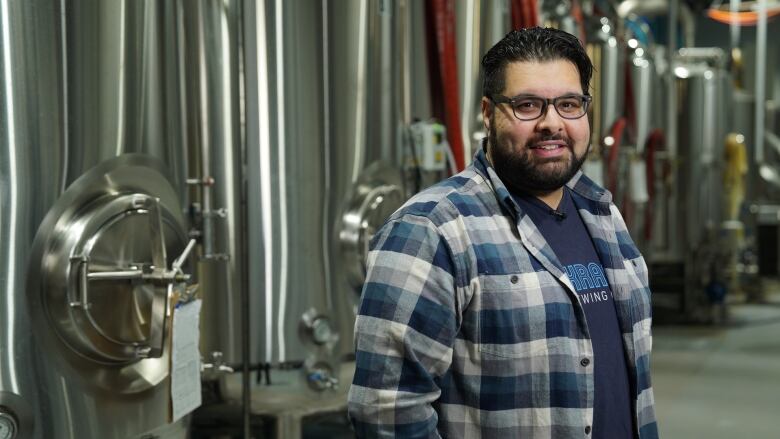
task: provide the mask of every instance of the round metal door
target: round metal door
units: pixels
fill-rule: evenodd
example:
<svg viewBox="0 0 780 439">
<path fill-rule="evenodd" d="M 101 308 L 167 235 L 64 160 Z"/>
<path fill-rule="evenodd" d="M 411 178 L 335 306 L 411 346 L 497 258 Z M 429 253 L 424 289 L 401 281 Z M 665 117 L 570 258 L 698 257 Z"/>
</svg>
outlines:
<svg viewBox="0 0 780 439">
<path fill-rule="evenodd" d="M 180 269 L 194 242 L 188 244 L 182 213 L 175 191 L 164 175 L 160 163 L 148 157 L 134 154 L 119 157 L 102 163 L 75 181 L 51 209 L 39 230 L 34 247 L 34 258 L 40 258 L 40 265 L 31 264 L 31 277 L 39 290 L 47 319 L 60 340 L 73 352 L 90 363 L 108 366 L 117 377 L 106 377 L 106 383 L 115 386 L 125 380 L 126 388 L 139 390 L 154 384 L 167 375 L 166 346 L 174 291 L 185 287 L 189 277 Z M 182 254 L 175 261 L 171 257 Z"/>
<path fill-rule="evenodd" d="M 365 280 L 370 241 L 392 213 L 398 209 L 404 203 L 404 193 L 401 174 L 398 169 L 382 162 L 373 162 L 358 179 L 347 198 L 348 202 L 341 217 L 341 226 L 339 232 L 340 249 L 348 282 L 355 292 L 359 293 Z"/>
</svg>

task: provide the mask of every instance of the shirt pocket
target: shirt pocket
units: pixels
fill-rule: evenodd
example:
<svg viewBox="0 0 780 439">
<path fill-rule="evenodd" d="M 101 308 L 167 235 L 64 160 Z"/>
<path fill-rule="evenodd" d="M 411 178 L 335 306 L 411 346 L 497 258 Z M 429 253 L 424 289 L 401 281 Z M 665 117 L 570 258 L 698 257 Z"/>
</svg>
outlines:
<svg viewBox="0 0 780 439">
<path fill-rule="evenodd" d="M 563 287 L 548 271 L 518 273 L 490 276 L 481 278 L 481 292 L 479 296 L 478 325 L 478 346 L 483 360 L 494 358 L 522 359 L 537 356 L 545 356 L 552 350 L 556 350 L 559 339 L 571 336 L 571 326 L 573 322 L 571 303 Z"/>
</svg>

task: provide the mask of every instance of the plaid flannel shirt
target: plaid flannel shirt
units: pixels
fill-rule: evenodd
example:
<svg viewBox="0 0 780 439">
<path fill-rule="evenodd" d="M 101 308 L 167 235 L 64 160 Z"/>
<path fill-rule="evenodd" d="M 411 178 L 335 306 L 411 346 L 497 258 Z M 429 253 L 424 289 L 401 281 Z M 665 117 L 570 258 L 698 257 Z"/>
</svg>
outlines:
<svg viewBox="0 0 780 439">
<path fill-rule="evenodd" d="M 484 152 L 479 150 L 472 165 L 463 172 L 414 196 L 390 218 L 372 241 L 368 271 L 355 328 L 356 346 L 356 370 L 349 396 L 349 414 L 358 437 L 449 438 L 588 438 L 592 432 L 594 387 L 593 362 L 582 361 L 594 357 L 584 312 L 564 268 L 529 217 L 521 211 L 486 159 Z M 647 269 L 609 193 L 579 172 L 569 183 L 576 206 L 590 233 L 612 289 L 634 393 L 636 423 L 640 439 L 657 438 L 653 395 L 650 381 L 651 311 Z"/>
</svg>

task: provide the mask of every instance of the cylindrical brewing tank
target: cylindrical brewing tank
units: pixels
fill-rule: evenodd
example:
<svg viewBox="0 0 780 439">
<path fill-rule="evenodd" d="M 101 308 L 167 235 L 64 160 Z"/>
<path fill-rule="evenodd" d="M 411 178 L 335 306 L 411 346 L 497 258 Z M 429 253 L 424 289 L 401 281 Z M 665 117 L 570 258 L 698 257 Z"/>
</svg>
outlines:
<svg viewBox="0 0 780 439">
<path fill-rule="evenodd" d="M 661 86 L 661 82 L 656 70 L 655 64 L 649 49 L 643 45 L 639 45 L 630 52 L 630 69 L 634 101 L 635 127 L 635 135 L 637 151 L 641 155 L 644 151 L 645 143 L 651 130 L 660 126 L 659 113 L 660 103 L 656 99 L 656 92 Z"/>
<path fill-rule="evenodd" d="M 166 267 L 183 247 L 186 236 L 181 206 L 187 197 L 183 189 L 187 165 L 182 129 L 179 75 L 175 68 L 178 3 L 145 1 L 37 1 L 0 3 L 0 76 L 3 89 L 0 114 L 2 210 L 0 214 L 0 233 L 4 242 L 0 274 L 4 287 L 0 318 L 4 340 L 0 354 L 0 423 L 13 418 L 19 437 L 38 439 L 133 438 L 167 424 L 169 404 L 168 353 L 163 336 L 167 332 L 166 287 L 100 280 L 95 271 L 141 267 Z"/>
<path fill-rule="evenodd" d="M 591 20 L 586 49 L 595 67 L 594 75 L 591 84 L 593 97 L 592 136 L 592 144 L 597 145 L 601 144 L 602 139 L 608 135 L 612 126 L 623 113 L 624 107 L 624 95 L 625 73 L 624 69 L 625 49 L 624 44 L 616 36 L 616 30 L 613 23 L 606 17 Z"/>
<path fill-rule="evenodd" d="M 247 149 L 248 184 L 249 262 L 249 288 L 259 299 L 261 310 L 253 316 L 252 334 L 259 335 L 253 343 L 252 361 L 270 365 L 270 382 L 284 381 L 291 387 L 307 386 L 318 391 L 332 387 L 341 363 L 353 353 L 352 336 L 356 307 L 364 272 L 366 246 L 372 234 L 403 200 L 404 190 L 400 169 L 402 132 L 400 93 L 399 12 L 400 4 L 389 2 L 354 1 L 313 3 L 298 1 L 270 2 L 260 8 L 247 4 L 244 19 L 245 32 Z M 237 387 L 228 384 L 227 392 L 236 397 Z"/>
<path fill-rule="evenodd" d="M 181 108 L 182 91 L 179 84 L 186 73 L 177 69 L 179 29 L 177 10 L 182 7 L 173 2 L 160 3 L 149 0 L 104 2 L 96 0 L 62 2 L 65 6 L 65 30 L 56 42 L 62 47 L 66 69 L 61 80 L 66 84 L 68 150 L 67 181 L 71 182 L 95 165 L 109 158 L 132 152 L 142 153 L 161 159 L 171 171 L 172 182 L 184 203 L 187 162 Z"/>
<path fill-rule="evenodd" d="M 677 161 L 682 165 L 676 171 L 675 186 L 677 209 L 684 219 L 669 231 L 672 254 L 686 265 L 686 285 L 683 303 L 687 312 L 693 312 L 705 298 L 701 293 L 701 286 L 697 282 L 710 271 L 715 255 L 712 251 L 712 238 L 719 229 L 723 216 L 721 191 L 713 189 L 723 186 L 723 151 L 730 118 L 729 110 L 733 107 L 731 81 L 728 72 L 715 63 L 710 63 L 700 59 L 687 60 L 683 57 L 677 60 L 673 66 L 680 92 L 678 110 L 679 129 Z"/>
<path fill-rule="evenodd" d="M 200 290 L 203 301 L 202 313 L 201 352 L 209 362 L 220 358 L 226 363 L 235 366 L 242 361 L 242 337 L 258 340 L 256 333 L 246 334 L 242 332 L 241 294 L 246 285 L 245 273 L 246 255 L 246 227 L 242 202 L 243 179 L 242 170 L 242 149 L 239 47 L 241 2 L 202 1 L 191 3 L 183 2 L 180 11 L 182 31 L 179 37 L 181 88 L 184 92 L 183 110 L 178 114 L 186 127 L 185 135 L 190 147 L 188 151 L 190 189 L 195 226 L 202 232 L 198 269 Z M 255 300 L 250 303 L 249 316 L 258 316 L 261 311 L 259 300 Z"/>
<path fill-rule="evenodd" d="M 308 354 L 298 332 L 302 314 L 310 307 L 327 314 L 332 319 L 325 263 L 326 259 L 325 213 L 329 197 L 323 122 L 322 11 L 319 5 L 315 8 L 303 7 L 303 2 L 276 2 L 259 5 L 248 5 L 245 13 L 247 76 L 247 143 L 248 195 L 247 202 L 249 229 L 249 287 L 258 297 L 261 309 L 253 318 L 252 333 L 260 336 L 253 341 L 252 361 L 275 364 L 304 359 Z M 235 321 L 225 321 L 226 325 L 236 325 Z"/>
<path fill-rule="evenodd" d="M 498 1 L 479 2 L 479 22 L 480 26 L 479 55 L 474 61 L 478 73 L 475 78 L 473 97 L 473 117 L 469 141 L 472 147 L 472 152 L 481 146 L 481 138 L 486 136 L 481 111 L 481 101 L 483 94 L 484 73 L 481 67 L 481 59 L 488 50 L 502 39 L 511 29 L 511 9 L 509 0 L 496 0 Z M 468 101 L 464 101 L 464 106 L 469 104 Z M 468 163 L 472 160 L 469 157 Z"/>
<path fill-rule="evenodd" d="M 681 222 L 685 239 L 671 240 L 680 243 L 680 250 L 696 248 L 702 241 L 706 225 L 713 226 L 719 224 L 722 216 L 721 207 L 721 193 L 712 189 L 722 185 L 723 150 L 732 103 L 730 79 L 727 71 L 703 62 L 687 62 L 681 60 L 675 63 L 674 68 L 680 94 L 678 109 L 679 130 L 678 147 L 679 162 L 684 164 L 678 174 L 677 182 L 680 192 L 680 207 L 684 208 L 686 221 Z"/>
<path fill-rule="evenodd" d="M 56 42 L 60 41 L 59 2 L 31 2 L 1 2 L 0 5 L 0 143 L 0 227 L 0 238 L 4 244 L 0 248 L 0 280 L 2 287 L 0 302 L 0 407 L 0 420 L 5 424 L 15 423 L 19 437 L 54 438 L 56 431 L 69 428 L 65 418 L 53 412 L 60 401 L 67 400 L 68 385 L 65 381 L 53 380 L 57 372 L 47 368 L 47 353 L 41 349 L 31 312 L 25 282 L 30 250 L 38 226 L 63 189 L 64 181 L 64 165 L 67 154 L 65 147 L 60 52 Z M 50 380 L 53 384 L 43 393 L 40 385 Z M 84 414 L 82 403 L 74 408 Z"/>
</svg>

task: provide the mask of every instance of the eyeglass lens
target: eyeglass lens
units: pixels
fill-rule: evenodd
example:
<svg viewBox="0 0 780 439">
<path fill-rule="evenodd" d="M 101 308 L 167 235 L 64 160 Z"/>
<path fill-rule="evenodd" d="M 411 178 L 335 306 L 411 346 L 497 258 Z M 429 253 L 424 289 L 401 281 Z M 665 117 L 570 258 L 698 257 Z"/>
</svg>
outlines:
<svg viewBox="0 0 780 439">
<path fill-rule="evenodd" d="M 517 118 L 524 119 L 534 119 L 540 117 L 546 109 L 549 101 L 539 97 L 522 97 L 514 99 L 512 107 Z M 587 106 L 585 99 L 579 96 L 563 96 L 551 100 L 556 110 L 561 117 L 568 118 L 578 118 L 585 114 Z"/>
</svg>

